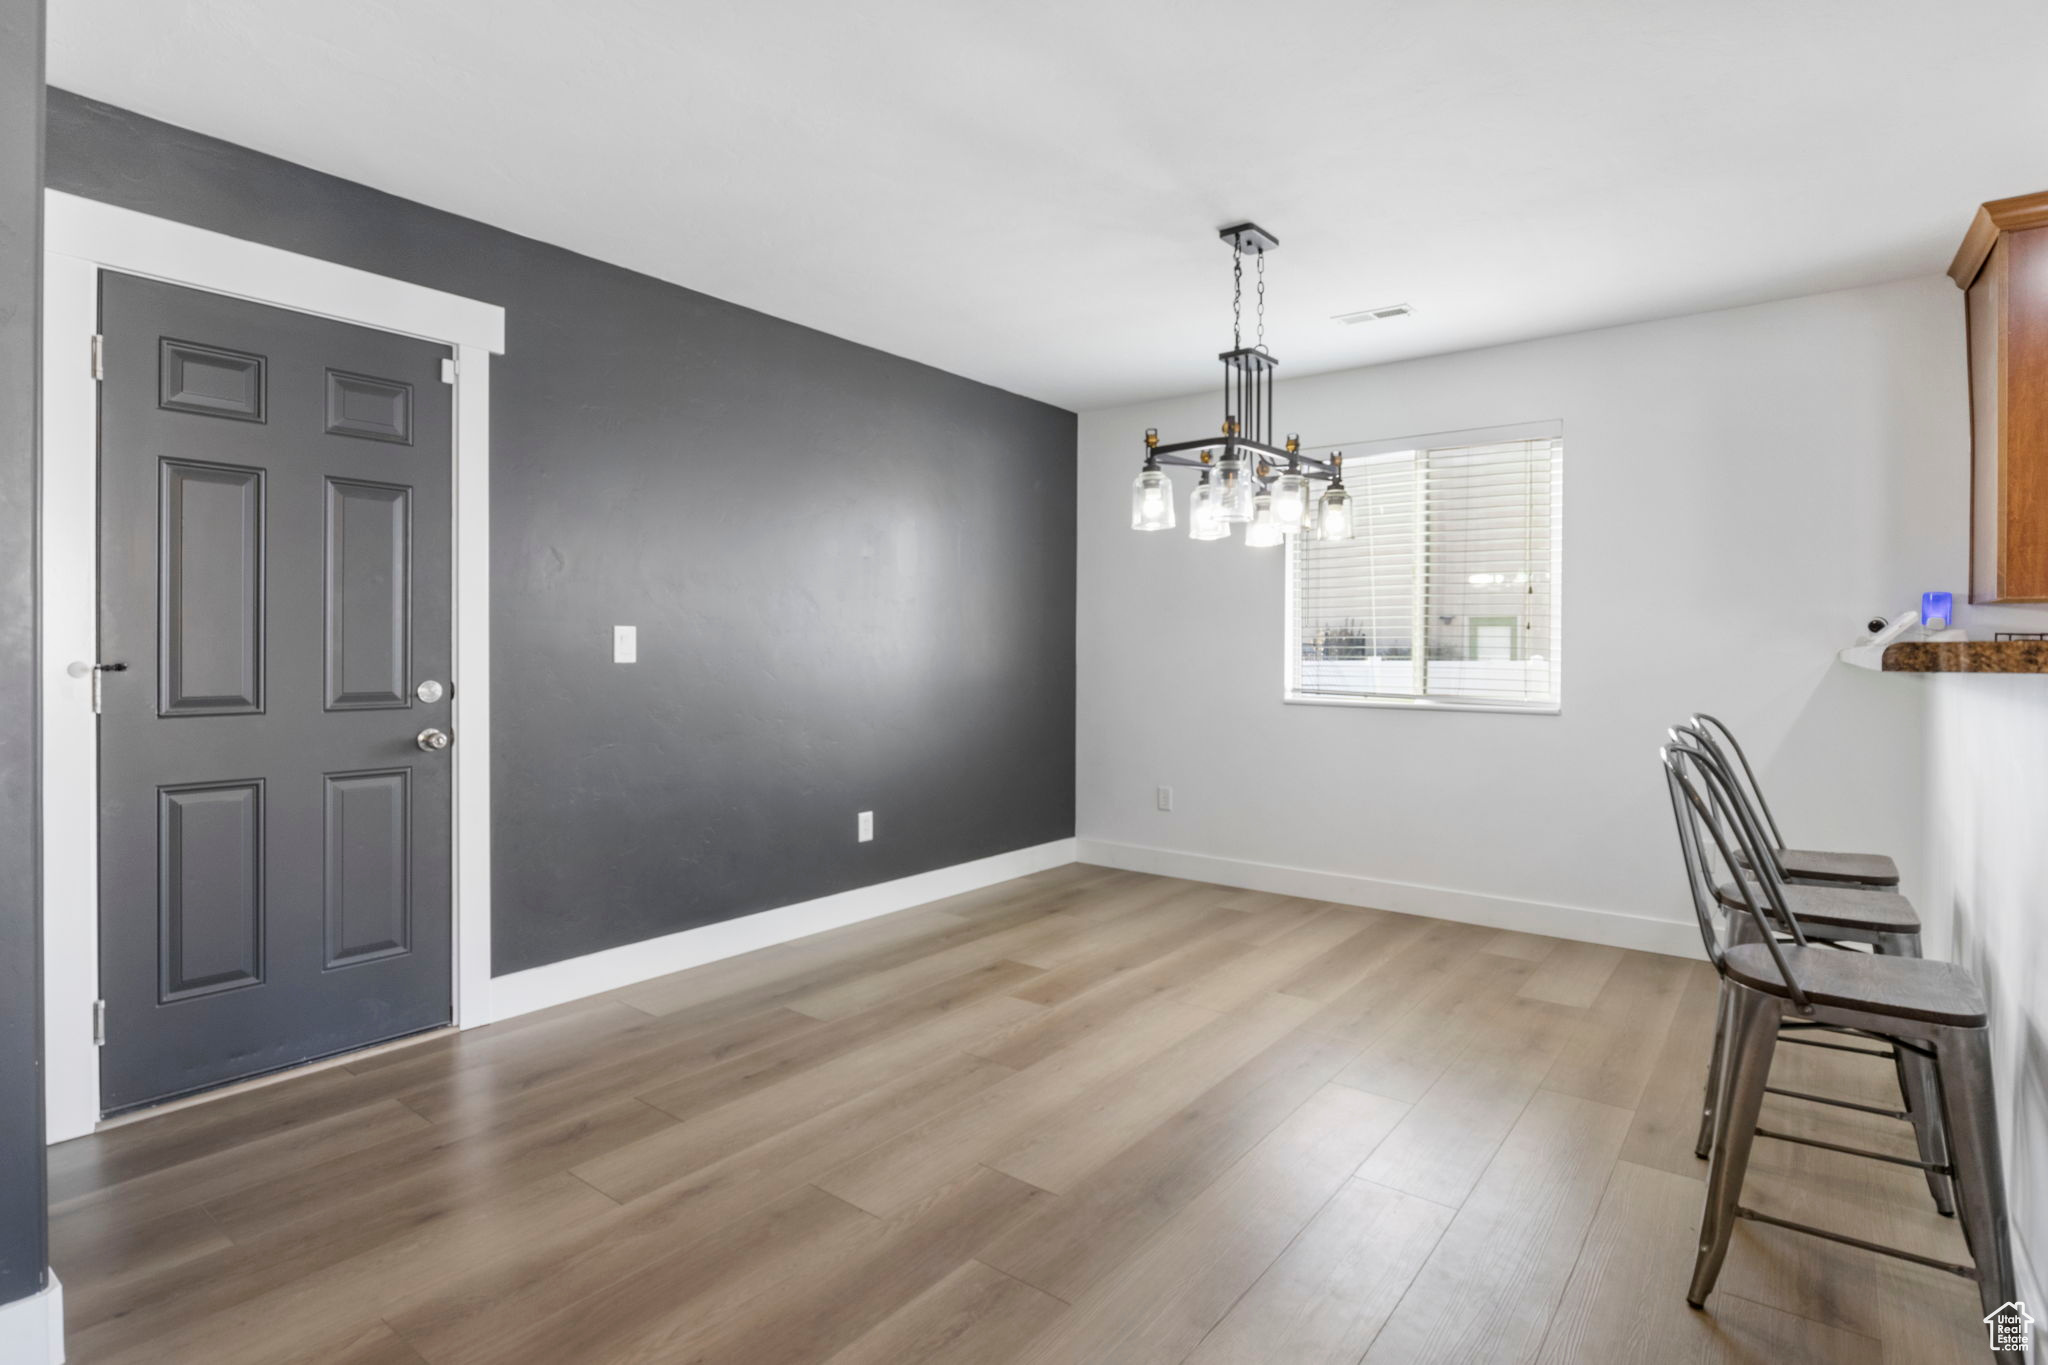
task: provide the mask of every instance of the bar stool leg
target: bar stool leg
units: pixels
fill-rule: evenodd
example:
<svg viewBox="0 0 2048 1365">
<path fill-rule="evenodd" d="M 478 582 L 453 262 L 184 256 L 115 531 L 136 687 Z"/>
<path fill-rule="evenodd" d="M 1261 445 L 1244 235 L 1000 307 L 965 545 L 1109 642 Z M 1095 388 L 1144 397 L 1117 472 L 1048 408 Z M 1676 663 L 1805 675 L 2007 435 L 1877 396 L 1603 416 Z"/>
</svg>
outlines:
<svg viewBox="0 0 2048 1365">
<path fill-rule="evenodd" d="M 2017 1296 L 1996 1113 L 1988 1033 L 1987 1029 L 1943 1029 L 1935 1037 L 1939 1069 L 1938 1081 L 1947 1119 L 1947 1137 L 1953 1153 L 1958 1211 L 1977 1271 L 1981 1303 L 1988 1314 Z"/>
<path fill-rule="evenodd" d="M 1895 1046 L 1898 1080 L 1914 1130 L 1920 1159 L 1934 1166 L 1948 1166 L 1948 1150 L 1933 1060 Z M 1872 946 L 1880 954 L 1917 958 L 1921 957 L 1919 935 L 1885 935 Z M 1934 1204 L 1944 1217 L 1956 1215 L 1951 1180 L 1931 1169 L 1925 1175 Z"/>
<path fill-rule="evenodd" d="M 1706 1082 L 1703 1093 L 1701 1122 L 1695 1146 L 1695 1156 L 1705 1161 L 1711 1155 L 1715 1115 L 1724 1067 L 1729 1023 L 1729 985 L 1724 978 L 1721 983 Z M 1735 944 L 1761 941 L 1753 923 L 1744 915 L 1733 915 L 1729 926 L 1730 942 Z"/>
<path fill-rule="evenodd" d="M 1687 1298 L 1692 1307 L 1701 1308 L 1716 1282 L 1728 1248 L 1779 1031 L 1782 1003 L 1778 997 L 1727 982 L 1723 987 L 1729 1004 L 1729 1023 L 1719 1091 L 1714 1109 L 1714 1131 L 1700 1246 Z"/>
<path fill-rule="evenodd" d="M 1936 1167 L 1949 1166 L 1949 1154 L 1938 1098 L 1939 1088 L 1934 1078 L 1932 1061 L 1900 1047 L 1895 1047 L 1899 1085 L 1911 1118 L 1920 1160 Z M 1943 1216 L 1954 1217 L 1956 1212 L 1951 1181 L 1937 1170 L 1928 1170 L 1925 1177 L 1936 1208 Z"/>
<path fill-rule="evenodd" d="M 1730 987 L 1724 981 L 1720 988 L 1707 1075 L 1703 1096 L 1701 1122 L 1695 1146 L 1695 1156 L 1704 1160 L 1711 1155 L 1714 1121 L 1724 1062 L 1724 1054 L 1728 1027 Z"/>
</svg>

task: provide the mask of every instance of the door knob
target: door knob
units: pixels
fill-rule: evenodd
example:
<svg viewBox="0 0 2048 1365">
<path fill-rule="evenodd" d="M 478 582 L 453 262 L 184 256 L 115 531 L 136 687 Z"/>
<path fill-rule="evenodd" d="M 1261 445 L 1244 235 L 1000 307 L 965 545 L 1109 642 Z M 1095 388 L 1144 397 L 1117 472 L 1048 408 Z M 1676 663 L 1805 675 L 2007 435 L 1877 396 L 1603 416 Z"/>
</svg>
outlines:
<svg viewBox="0 0 2048 1365">
<path fill-rule="evenodd" d="M 436 728 L 429 727 L 421 731 L 416 737 L 416 743 L 421 750 L 429 752 L 444 750 L 450 746 L 452 739 L 448 733 Z"/>
</svg>

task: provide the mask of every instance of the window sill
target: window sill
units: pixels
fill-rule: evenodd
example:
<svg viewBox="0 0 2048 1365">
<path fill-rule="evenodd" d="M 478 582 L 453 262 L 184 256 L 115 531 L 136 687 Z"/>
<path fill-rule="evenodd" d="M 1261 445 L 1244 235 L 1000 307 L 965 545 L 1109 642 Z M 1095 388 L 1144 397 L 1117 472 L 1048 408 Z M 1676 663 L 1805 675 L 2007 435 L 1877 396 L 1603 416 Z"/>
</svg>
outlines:
<svg viewBox="0 0 2048 1365">
<path fill-rule="evenodd" d="M 1478 700 L 1458 701 L 1435 698 L 1388 697 L 1337 697 L 1288 693 L 1283 695 L 1283 703 L 1293 705 L 1419 711 L 1481 712 L 1541 716 L 1561 715 L 1561 701 L 1541 705 L 1526 705 Z"/>
</svg>

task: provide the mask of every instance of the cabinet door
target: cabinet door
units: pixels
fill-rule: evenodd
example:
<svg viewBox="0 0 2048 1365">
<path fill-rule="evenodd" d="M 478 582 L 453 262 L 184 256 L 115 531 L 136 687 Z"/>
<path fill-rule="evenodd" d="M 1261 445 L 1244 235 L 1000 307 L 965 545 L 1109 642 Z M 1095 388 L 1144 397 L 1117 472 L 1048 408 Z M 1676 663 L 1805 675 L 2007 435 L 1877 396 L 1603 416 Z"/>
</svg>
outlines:
<svg viewBox="0 0 2048 1365">
<path fill-rule="evenodd" d="M 1976 602 L 2048 602 L 2048 226 L 2001 233 L 1967 295 L 1973 430 L 1971 599 Z"/>
</svg>

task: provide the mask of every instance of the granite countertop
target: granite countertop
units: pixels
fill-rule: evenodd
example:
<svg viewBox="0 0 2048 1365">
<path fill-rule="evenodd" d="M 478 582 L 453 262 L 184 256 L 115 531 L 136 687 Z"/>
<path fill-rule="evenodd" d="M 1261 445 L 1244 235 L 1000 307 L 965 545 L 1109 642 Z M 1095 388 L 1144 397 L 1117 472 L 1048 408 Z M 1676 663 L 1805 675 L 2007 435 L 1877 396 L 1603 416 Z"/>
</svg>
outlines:
<svg viewBox="0 0 2048 1365">
<path fill-rule="evenodd" d="M 1894 643 L 1885 649 L 1882 660 L 1882 670 L 1911 672 L 2048 673 L 2048 640 L 2019 640 L 2015 641 L 1923 641 Z"/>
</svg>

